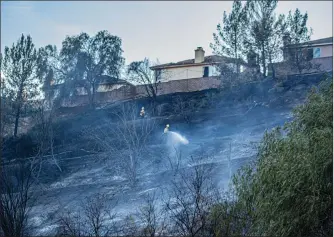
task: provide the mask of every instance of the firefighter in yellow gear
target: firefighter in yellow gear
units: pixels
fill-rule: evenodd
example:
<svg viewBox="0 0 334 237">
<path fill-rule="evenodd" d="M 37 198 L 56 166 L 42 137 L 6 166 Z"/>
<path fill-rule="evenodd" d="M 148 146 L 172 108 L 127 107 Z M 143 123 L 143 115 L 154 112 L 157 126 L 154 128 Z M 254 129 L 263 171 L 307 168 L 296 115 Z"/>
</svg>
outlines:
<svg viewBox="0 0 334 237">
<path fill-rule="evenodd" d="M 169 130 L 169 124 L 167 124 L 164 130 L 164 134 L 166 134 Z"/>
<path fill-rule="evenodd" d="M 140 112 L 140 116 L 143 118 L 145 115 L 145 111 L 143 106 Z"/>
</svg>

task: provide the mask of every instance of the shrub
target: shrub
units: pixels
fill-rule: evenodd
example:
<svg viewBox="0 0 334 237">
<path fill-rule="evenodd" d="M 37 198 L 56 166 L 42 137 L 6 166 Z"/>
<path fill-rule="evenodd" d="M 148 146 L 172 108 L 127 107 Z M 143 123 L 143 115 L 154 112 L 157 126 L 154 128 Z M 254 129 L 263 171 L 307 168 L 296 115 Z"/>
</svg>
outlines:
<svg viewBox="0 0 334 237">
<path fill-rule="evenodd" d="M 292 236 L 332 236 L 332 188 L 333 128 L 332 124 L 333 118 L 333 112 L 332 81 L 325 81 L 318 90 L 314 88 L 308 97 L 307 102 L 294 110 L 295 119 L 282 128 L 278 127 L 264 136 L 257 161 L 253 164 L 243 168 L 234 178 L 234 187 L 239 202 L 250 214 L 252 225 L 252 234 L 259 235 Z"/>
</svg>

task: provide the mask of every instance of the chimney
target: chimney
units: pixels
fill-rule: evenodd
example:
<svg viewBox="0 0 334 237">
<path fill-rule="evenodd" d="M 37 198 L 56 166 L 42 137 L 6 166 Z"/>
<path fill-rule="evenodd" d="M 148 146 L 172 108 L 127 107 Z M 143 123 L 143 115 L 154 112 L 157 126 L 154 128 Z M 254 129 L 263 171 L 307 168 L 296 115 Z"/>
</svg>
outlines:
<svg viewBox="0 0 334 237">
<path fill-rule="evenodd" d="M 202 47 L 197 47 L 197 49 L 195 51 L 195 63 L 200 63 L 204 62 L 204 58 L 205 52 Z"/>
</svg>

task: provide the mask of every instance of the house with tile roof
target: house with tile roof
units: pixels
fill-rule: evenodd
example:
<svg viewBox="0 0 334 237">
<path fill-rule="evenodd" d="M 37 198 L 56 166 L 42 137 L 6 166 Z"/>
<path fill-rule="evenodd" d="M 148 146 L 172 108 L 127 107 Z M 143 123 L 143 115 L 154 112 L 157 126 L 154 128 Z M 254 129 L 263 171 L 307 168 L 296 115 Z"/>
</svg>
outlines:
<svg viewBox="0 0 334 237">
<path fill-rule="evenodd" d="M 198 78 L 215 77 L 220 75 L 216 67 L 220 64 L 225 64 L 229 66 L 232 70 L 237 71 L 236 66 L 237 60 L 233 58 L 222 56 L 215 55 L 205 56 L 205 52 L 202 47 L 198 47 L 195 51 L 194 58 L 181 61 L 174 63 L 170 63 L 158 65 L 149 68 L 152 70 L 154 70 L 159 81 L 164 82 L 176 80 L 191 79 Z M 246 70 L 251 65 L 239 59 L 239 71 L 242 72 Z"/>
<path fill-rule="evenodd" d="M 296 68 L 291 68 L 290 62 L 295 60 L 297 54 L 303 57 L 300 57 L 308 66 L 304 68 L 302 74 L 318 73 L 327 72 L 332 72 L 333 68 L 333 37 L 330 37 L 309 41 L 297 44 L 291 44 L 291 41 L 289 35 L 285 35 L 283 38 L 284 45 L 282 49 L 283 53 L 283 62 L 273 63 L 275 70 L 275 74 L 277 77 L 294 75 L 296 74 L 300 74 Z M 271 67 L 269 67 L 269 72 L 267 73 L 272 73 Z"/>
<path fill-rule="evenodd" d="M 286 35 L 283 39 L 284 43 L 283 52 L 284 61 L 288 61 L 290 56 L 291 58 L 291 52 L 296 51 L 296 49 L 302 49 L 303 53 L 308 56 L 309 59 L 333 57 L 333 37 L 329 37 L 310 41 L 297 44 L 290 44 L 290 40 L 288 35 Z"/>
</svg>

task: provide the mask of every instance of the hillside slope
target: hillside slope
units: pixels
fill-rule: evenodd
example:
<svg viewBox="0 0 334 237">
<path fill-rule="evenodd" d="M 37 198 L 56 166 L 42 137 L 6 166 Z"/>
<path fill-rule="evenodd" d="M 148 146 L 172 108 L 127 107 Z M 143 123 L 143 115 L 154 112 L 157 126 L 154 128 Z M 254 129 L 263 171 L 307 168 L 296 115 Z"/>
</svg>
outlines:
<svg viewBox="0 0 334 237">
<path fill-rule="evenodd" d="M 186 170 L 195 165 L 214 165 L 213 178 L 220 188 L 227 188 L 230 177 L 241 165 L 254 159 L 257 151 L 256 146 L 261 139 L 265 130 L 283 124 L 291 119 L 291 109 L 296 105 L 303 102 L 308 91 L 312 85 L 316 85 L 324 78 L 320 75 L 311 75 L 284 82 L 278 86 L 271 80 L 245 85 L 228 90 L 223 90 L 219 95 L 211 91 L 187 94 L 172 95 L 159 98 L 159 104 L 164 108 L 162 114 L 158 117 L 146 117 L 149 123 L 155 121 L 156 125 L 150 137 L 147 149 L 140 159 L 138 166 L 138 181 L 136 186 L 131 186 L 126 175 L 119 165 L 121 157 L 116 156 L 104 151 L 96 152 L 87 136 L 87 131 L 105 125 L 106 121 L 111 121 L 110 127 L 114 118 L 110 115 L 115 106 L 94 111 L 68 116 L 57 124 L 58 130 L 57 137 L 59 141 L 57 152 L 61 154 L 57 159 L 63 171 L 61 173 L 52 162 L 44 164 L 40 179 L 40 183 L 35 189 L 39 194 L 37 205 L 32 208 L 33 217 L 32 221 L 35 227 L 36 234 L 48 234 L 56 228 L 55 217 L 64 210 L 77 210 L 84 198 L 100 192 L 109 195 L 117 193 L 113 201 L 117 200 L 117 211 L 119 219 L 135 211 L 146 193 L 166 189 L 173 177 L 173 168 L 170 164 L 170 159 L 174 159 L 173 150 L 163 137 L 163 130 L 166 124 L 170 124 L 170 130 L 177 132 L 188 139 L 189 144 L 178 146 L 177 150 L 180 154 L 180 169 Z M 185 101 L 193 100 L 202 101 L 204 96 L 209 103 L 204 106 L 192 111 L 188 120 L 179 115 L 172 113 L 176 98 L 181 98 Z M 136 101 L 138 109 L 142 106 L 146 106 L 147 100 Z"/>
</svg>

